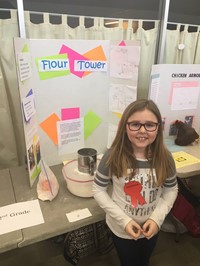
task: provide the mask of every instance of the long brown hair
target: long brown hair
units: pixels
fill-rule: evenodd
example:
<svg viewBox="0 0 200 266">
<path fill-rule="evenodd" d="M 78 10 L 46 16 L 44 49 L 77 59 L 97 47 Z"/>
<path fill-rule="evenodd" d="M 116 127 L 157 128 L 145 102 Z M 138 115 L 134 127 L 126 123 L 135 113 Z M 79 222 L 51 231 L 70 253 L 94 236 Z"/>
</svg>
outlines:
<svg viewBox="0 0 200 266">
<path fill-rule="evenodd" d="M 156 173 L 157 177 L 157 184 L 159 185 L 163 184 L 164 180 L 170 175 L 171 171 L 171 161 L 171 157 L 169 152 L 166 148 L 163 141 L 163 137 L 162 118 L 159 110 L 156 104 L 151 100 L 141 99 L 135 101 L 128 105 L 124 112 L 123 112 L 115 138 L 111 146 L 110 153 L 107 161 L 110 171 L 110 175 L 115 175 L 119 178 L 127 174 L 127 169 L 132 167 L 134 175 L 137 171 L 136 164 L 136 159 L 134 155 L 134 151 L 131 144 L 126 132 L 126 125 L 129 118 L 132 114 L 138 111 L 142 111 L 146 109 L 150 111 L 155 115 L 157 119 L 159 124 L 158 129 L 157 136 L 155 140 L 146 150 L 146 158 L 150 161 L 151 169 L 155 168 Z"/>
</svg>

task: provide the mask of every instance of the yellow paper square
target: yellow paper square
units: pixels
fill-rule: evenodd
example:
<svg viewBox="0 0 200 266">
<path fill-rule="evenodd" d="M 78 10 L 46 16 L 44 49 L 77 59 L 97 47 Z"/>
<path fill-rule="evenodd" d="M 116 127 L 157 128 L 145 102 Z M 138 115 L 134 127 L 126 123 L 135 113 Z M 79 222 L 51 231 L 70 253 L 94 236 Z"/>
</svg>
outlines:
<svg viewBox="0 0 200 266">
<path fill-rule="evenodd" d="M 197 157 L 195 157 L 183 151 L 179 151 L 181 152 L 176 152 L 172 153 L 173 157 L 175 162 L 176 168 L 180 168 L 183 167 L 197 163 L 199 163 L 200 161 Z"/>
</svg>

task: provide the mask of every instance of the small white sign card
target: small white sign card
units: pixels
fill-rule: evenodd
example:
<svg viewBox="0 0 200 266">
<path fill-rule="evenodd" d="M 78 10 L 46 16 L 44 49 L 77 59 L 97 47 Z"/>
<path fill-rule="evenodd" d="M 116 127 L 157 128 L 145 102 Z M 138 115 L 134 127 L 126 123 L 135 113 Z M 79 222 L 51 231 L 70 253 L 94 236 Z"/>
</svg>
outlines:
<svg viewBox="0 0 200 266">
<path fill-rule="evenodd" d="M 92 215 L 88 208 L 83 208 L 85 209 L 81 209 L 75 210 L 71 212 L 66 214 L 67 218 L 68 218 L 69 222 L 74 222 L 79 220 L 84 219 L 88 217 L 92 216 Z"/>
</svg>

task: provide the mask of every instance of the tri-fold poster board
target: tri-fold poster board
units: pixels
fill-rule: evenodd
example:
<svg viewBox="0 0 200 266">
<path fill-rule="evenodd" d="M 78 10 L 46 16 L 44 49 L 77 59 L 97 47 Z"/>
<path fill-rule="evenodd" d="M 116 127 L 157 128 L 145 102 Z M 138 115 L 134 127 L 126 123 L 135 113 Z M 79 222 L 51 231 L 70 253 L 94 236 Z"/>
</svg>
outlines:
<svg viewBox="0 0 200 266">
<path fill-rule="evenodd" d="M 42 39 L 30 39 L 14 38 L 14 45 L 23 118 L 28 167 L 30 179 L 30 185 L 32 186 L 38 175 L 41 169 L 41 157 L 49 166 L 61 163 L 66 160 L 77 158 L 77 150 L 85 147 L 95 148 L 99 154 L 105 152 L 106 148 L 110 146 L 116 132 L 121 115 L 128 104 L 137 98 L 137 90 L 138 68 L 140 57 L 140 43 L 136 41 L 80 40 Z"/>
<path fill-rule="evenodd" d="M 175 120 L 180 120 L 185 123 L 194 128 L 198 132 L 200 132 L 200 64 L 159 64 L 152 66 L 151 79 L 149 90 L 149 98 L 156 102 L 161 112 L 163 120 L 164 132 L 165 138 L 173 139 L 177 133 L 177 129 L 174 125 Z"/>
</svg>

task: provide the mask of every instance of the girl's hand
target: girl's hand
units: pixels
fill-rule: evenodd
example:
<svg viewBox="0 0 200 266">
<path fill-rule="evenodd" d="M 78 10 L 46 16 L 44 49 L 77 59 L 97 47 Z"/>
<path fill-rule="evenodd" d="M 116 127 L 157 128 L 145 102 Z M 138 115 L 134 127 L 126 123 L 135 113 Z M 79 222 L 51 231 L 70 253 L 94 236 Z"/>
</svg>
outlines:
<svg viewBox="0 0 200 266">
<path fill-rule="evenodd" d="M 148 239 L 152 238 L 152 237 L 158 233 L 159 229 L 158 225 L 153 220 L 149 219 L 144 223 L 144 224 L 142 228 L 143 228 L 143 232 L 142 232 L 144 236 Z"/>
<path fill-rule="evenodd" d="M 131 236 L 134 240 L 137 240 L 143 231 L 144 230 L 140 227 L 139 223 L 138 225 L 134 220 L 132 220 L 126 225 L 125 229 L 126 233 Z"/>
</svg>

